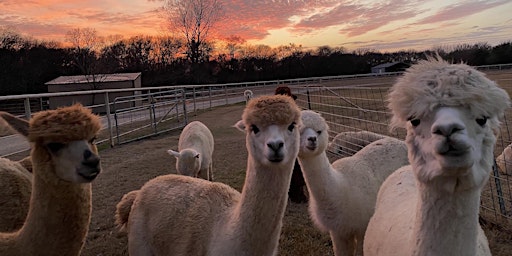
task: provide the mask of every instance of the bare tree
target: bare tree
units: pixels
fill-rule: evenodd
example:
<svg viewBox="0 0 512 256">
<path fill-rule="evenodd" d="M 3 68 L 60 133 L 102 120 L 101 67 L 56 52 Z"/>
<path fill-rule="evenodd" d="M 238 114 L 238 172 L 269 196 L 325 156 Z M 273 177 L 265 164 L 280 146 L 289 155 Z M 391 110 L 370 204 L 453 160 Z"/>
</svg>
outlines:
<svg viewBox="0 0 512 256">
<path fill-rule="evenodd" d="M 247 41 L 239 36 L 232 35 L 226 38 L 225 37 L 226 47 L 226 48 L 229 53 L 230 58 L 234 60 L 235 56 L 236 51 L 240 50 L 242 48 L 239 46 L 243 44 Z"/>
<path fill-rule="evenodd" d="M 208 40 L 208 35 L 210 31 L 214 26 L 222 17 L 222 6 L 219 0 L 167 0 L 165 6 L 166 13 L 168 18 L 169 26 L 172 31 L 178 32 L 183 34 L 187 43 L 187 56 L 193 63 L 197 63 L 203 60 L 205 52 L 203 48 Z"/>
<path fill-rule="evenodd" d="M 76 66 L 85 77 L 86 81 L 91 85 L 90 89 L 95 90 L 99 89 L 100 82 L 106 78 L 106 74 L 99 74 L 100 66 L 99 68 L 98 53 L 103 43 L 103 38 L 99 36 L 96 30 L 92 28 L 76 28 L 66 32 L 66 41 L 70 43 L 72 47 L 71 50 L 73 54 L 73 58 L 69 64 Z M 95 104 L 95 94 L 92 95 L 92 104 Z"/>
</svg>

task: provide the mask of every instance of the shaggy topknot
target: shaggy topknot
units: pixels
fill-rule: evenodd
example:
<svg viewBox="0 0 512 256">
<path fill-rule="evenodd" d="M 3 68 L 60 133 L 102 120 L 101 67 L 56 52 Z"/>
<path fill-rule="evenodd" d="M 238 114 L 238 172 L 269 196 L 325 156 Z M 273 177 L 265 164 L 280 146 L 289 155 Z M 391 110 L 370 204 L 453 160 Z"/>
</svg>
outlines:
<svg viewBox="0 0 512 256">
<path fill-rule="evenodd" d="M 100 118 L 96 115 L 92 113 L 90 109 L 84 107 L 80 104 L 76 104 L 68 107 L 62 107 L 55 110 L 51 110 L 38 112 L 31 118 L 30 123 L 28 139 L 32 142 L 40 142 L 44 140 L 61 143 L 66 143 L 72 141 L 89 139 L 95 136 L 101 128 Z"/>
<path fill-rule="evenodd" d="M 407 120 L 411 118 L 420 118 L 430 112 L 435 108 L 441 106 L 459 106 L 467 108 L 474 114 L 478 116 L 484 116 L 490 118 L 493 126 L 499 125 L 496 117 L 501 116 L 510 103 L 508 95 L 506 91 L 498 87 L 496 83 L 488 79 L 485 74 L 465 64 L 451 64 L 439 58 L 429 57 L 427 60 L 421 61 L 417 64 L 410 67 L 406 72 L 392 87 L 388 99 L 388 106 L 393 115 L 391 122 L 391 127 L 404 127 Z"/>
<path fill-rule="evenodd" d="M 253 124 L 264 127 L 274 124 L 285 125 L 294 122 L 299 126 L 301 125 L 301 118 L 300 109 L 291 97 L 282 95 L 274 95 L 270 96 L 261 96 L 250 101 L 249 102 L 242 115 L 242 119 L 247 129 Z"/>
<path fill-rule="evenodd" d="M 303 110 L 301 116 L 302 114 L 302 118 L 301 118 L 303 125 L 304 129 L 306 127 L 311 128 L 316 131 L 328 131 L 329 128 L 324 118 L 318 113 L 314 111 L 310 110 Z"/>
</svg>

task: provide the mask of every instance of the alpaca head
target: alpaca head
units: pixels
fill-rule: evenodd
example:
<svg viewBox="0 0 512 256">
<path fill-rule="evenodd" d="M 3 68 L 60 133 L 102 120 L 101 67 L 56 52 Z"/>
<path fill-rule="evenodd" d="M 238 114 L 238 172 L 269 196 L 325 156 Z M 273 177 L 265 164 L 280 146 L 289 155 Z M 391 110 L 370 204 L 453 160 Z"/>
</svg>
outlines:
<svg viewBox="0 0 512 256">
<path fill-rule="evenodd" d="M 171 155 L 175 156 L 177 161 L 176 162 L 176 169 L 178 173 L 182 175 L 196 177 L 199 172 L 201 165 L 201 158 L 199 153 L 195 149 L 186 148 L 179 152 L 172 150 L 166 151 Z"/>
<path fill-rule="evenodd" d="M 300 130 L 301 133 L 300 138 L 300 146 L 299 157 L 303 157 L 314 156 L 319 154 L 325 151 L 328 145 L 328 134 L 329 128 L 324 118 L 320 114 L 310 110 L 302 110 L 301 117 L 303 125 Z"/>
<path fill-rule="evenodd" d="M 54 110 L 42 111 L 37 113 L 31 118 L 30 122 L 17 118 L 9 114 L 5 113 L 1 115 L 13 128 L 26 137 L 32 144 L 32 149 L 31 156 L 34 167 L 44 165 L 54 167 L 39 171 L 54 171 L 53 175 L 65 181 L 79 183 L 91 182 L 99 173 L 101 169 L 100 164 L 100 160 L 97 149 L 94 143 L 97 134 L 101 127 L 100 119 L 88 109 L 80 105 L 75 105 L 68 107 L 64 107 Z"/>
<path fill-rule="evenodd" d="M 250 155 L 264 165 L 275 165 L 281 163 L 290 163 L 294 161 L 298 153 L 299 141 L 299 128 L 301 124 L 300 114 L 300 110 L 291 97 L 279 95 L 273 96 L 261 96 L 250 101 L 244 110 L 241 120 L 234 126 L 239 129 L 246 132 L 246 145 Z"/>
<path fill-rule="evenodd" d="M 405 127 L 407 131 L 406 141 L 408 145 L 409 159 L 412 165 L 422 168 L 415 168 L 416 174 L 419 180 L 426 183 L 439 178 L 456 178 L 458 187 L 466 188 L 483 185 L 491 169 L 493 158 L 493 148 L 496 140 L 495 135 L 499 125 L 499 118 L 509 104 L 509 97 L 506 91 L 500 88 L 482 73 L 464 64 L 450 64 L 440 59 L 430 58 L 411 67 L 392 87 L 389 96 L 389 107 L 393 115 L 391 122 L 391 127 Z M 476 165 L 480 168 L 470 168 Z"/>
<path fill-rule="evenodd" d="M 291 89 L 287 86 L 277 86 L 275 90 L 275 95 L 286 95 L 291 97 L 295 100 L 297 97 L 296 95 L 292 94 Z"/>
</svg>

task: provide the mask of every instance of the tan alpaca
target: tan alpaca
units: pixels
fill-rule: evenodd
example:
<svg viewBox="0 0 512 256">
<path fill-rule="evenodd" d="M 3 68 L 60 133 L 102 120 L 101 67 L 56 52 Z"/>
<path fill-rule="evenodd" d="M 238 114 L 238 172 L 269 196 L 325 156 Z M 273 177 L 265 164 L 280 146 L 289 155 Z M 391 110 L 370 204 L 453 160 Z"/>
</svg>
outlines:
<svg viewBox="0 0 512 256">
<path fill-rule="evenodd" d="M 241 193 L 224 184 L 180 175 L 163 175 L 148 182 L 138 191 L 133 191 L 124 196 L 117 206 L 116 217 L 117 223 L 128 230 L 129 251 L 130 255 L 253 255 L 276 255 L 283 217 L 287 202 L 287 194 L 293 167 L 299 148 L 299 140 L 300 110 L 291 97 L 278 95 L 255 98 L 250 101 L 236 127 L 245 131 L 248 154 L 245 184 Z"/>
<path fill-rule="evenodd" d="M 99 158 L 97 154 L 97 149 L 93 142 L 101 126 L 99 118 L 81 105 L 74 106 L 35 113 L 29 123 L 4 112 L 0 112 L 0 116 L 4 119 L 17 131 L 26 137 L 32 144 L 31 156 L 33 167 L 33 182 L 29 213 L 24 224 L 18 231 L 10 233 L 0 233 L 0 255 L 79 255 L 84 244 L 90 221 L 91 211 L 91 182 L 100 172 Z"/>
<path fill-rule="evenodd" d="M 367 225 L 373 213 L 378 190 L 384 180 L 395 170 L 400 167 L 408 164 L 406 145 L 403 141 L 385 136 L 381 139 L 373 142 L 359 150 L 354 155 L 341 158 L 330 164 L 326 151 L 328 144 L 328 126 L 325 119 L 318 113 L 310 110 L 302 111 L 301 145 L 298 157 L 308 188 L 310 201 L 309 208 L 311 218 L 318 228 L 329 233 L 333 244 L 334 254 L 338 256 L 362 254 L 363 246 L 362 242 Z"/>
<path fill-rule="evenodd" d="M 18 162 L 4 158 L 0 158 L 0 232 L 11 232 L 20 228 L 23 224 L 28 213 L 32 184 L 32 174 Z"/>
<path fill-rule="evenodd" d="M 506 91 L 500 88 L 482 73 L 464 64 L 451 64 L 439 59 L 431 58 L 411 67 L 393 86 L 389 95 L 389 106 L 393 115 L 391 122 L 391 127 L 404 127 L 407 131 L 406 140 L 410 165 L 402 167 L 388 177 L 379 190 L 375 213 L 369 223 L 364 240 L 364 256 L 383 256 L 446 255 L 455 256 L 490 255 L 487 239 L 478 222 L 481 190 L 488 180 L 494 161 L 493 151 L 496 141 L 495 132 L 500 128 L 498 119 L 509 105 L 509 97 Z"/>
</svg>

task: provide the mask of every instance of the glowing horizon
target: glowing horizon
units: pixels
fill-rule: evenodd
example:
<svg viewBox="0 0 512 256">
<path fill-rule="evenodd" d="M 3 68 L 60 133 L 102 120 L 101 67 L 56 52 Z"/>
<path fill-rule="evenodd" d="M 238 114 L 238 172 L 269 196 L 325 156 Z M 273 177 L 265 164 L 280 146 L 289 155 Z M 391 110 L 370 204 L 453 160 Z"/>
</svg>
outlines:
<svg viewBox="0 0 512 256">
<path fill-rule="evenodd" d="M 366 49 L 385 51 L 408 50 L 422 50 L 465 43 L 487 43 L 492 45 L 512 41 L 512 0 L 460 0 L 454 1 L 432 0 L 395 0 L 384 3 L 374 0 L 301 0 L 247 1 L 225 0 L 223 4 L 225 15 L 222 22 L 217 25 L 217 33 L 221 39 L 232 35 L 243 37 L 249 44 L 264 44 L 272 47 L 291 44 L 301 45 L 305 48 L 315 48 L 320 46 L 343 47 L 349 50 Z M 74 0 L 60 1 L 52 0 L 19 2 L 12 0 L 0 1 L 0 26 L 11 27 L 20 33 L 41 40 L 63 42 L 67 31 L 76 28 L 93 27 L 101 36 L 121 35 L 127 38 L 138 35 L 166 35 L 165 17 L 160 10 L 163 5 L 163 0 L 102 0 L 82 1 Z"/>
</svg>

